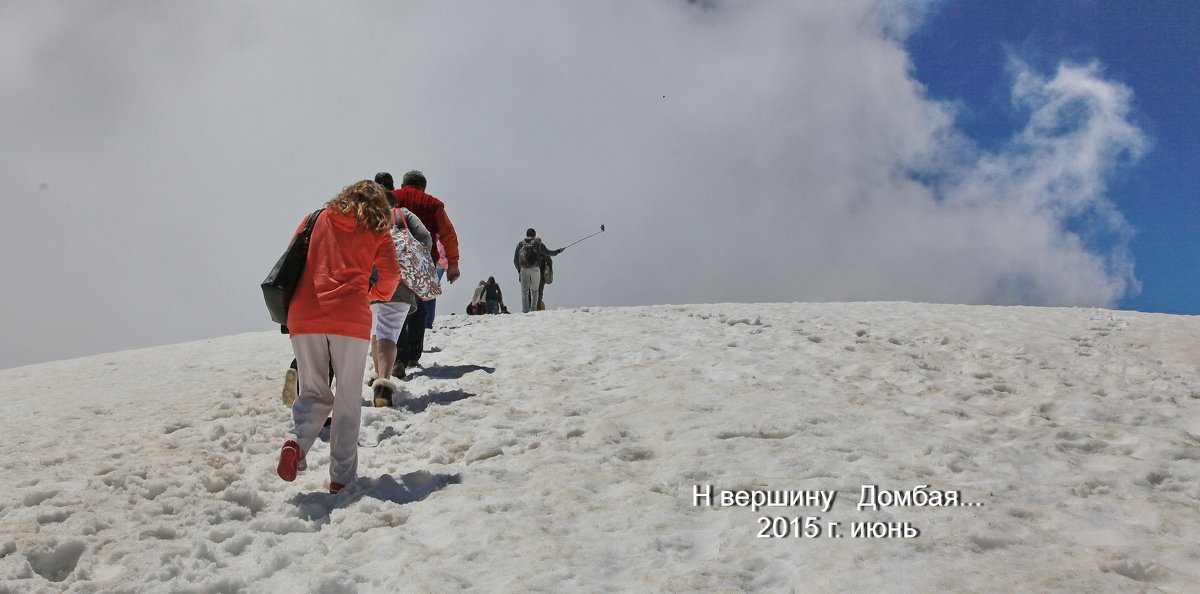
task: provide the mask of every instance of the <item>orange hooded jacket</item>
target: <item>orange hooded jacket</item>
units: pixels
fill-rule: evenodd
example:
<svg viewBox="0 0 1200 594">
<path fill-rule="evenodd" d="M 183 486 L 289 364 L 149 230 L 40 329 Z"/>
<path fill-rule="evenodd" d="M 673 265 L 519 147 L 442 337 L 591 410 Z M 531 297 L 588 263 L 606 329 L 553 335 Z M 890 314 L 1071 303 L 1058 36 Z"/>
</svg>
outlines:
<svg viewBox="0 0 1200 594">
<path fill-rule="evenodd" d="M 399 265 L 390 233 L 375 233 L 360 226 L 355 216 L 327 209 L 321 212 L 314 226 L 304 270 L 289 306 L 288 328 L 291 335 L 312 334 L 326 334 L 369 339 L 372 319 L 369 302 L 373 300 L 387 301 L 393 295 L 399 281 Z M 379 281 L 371 288 L 369 282 L 373 266 L 379 269 Z M 303 220 L 296 233 L 304 228 Z"/>
</svg>

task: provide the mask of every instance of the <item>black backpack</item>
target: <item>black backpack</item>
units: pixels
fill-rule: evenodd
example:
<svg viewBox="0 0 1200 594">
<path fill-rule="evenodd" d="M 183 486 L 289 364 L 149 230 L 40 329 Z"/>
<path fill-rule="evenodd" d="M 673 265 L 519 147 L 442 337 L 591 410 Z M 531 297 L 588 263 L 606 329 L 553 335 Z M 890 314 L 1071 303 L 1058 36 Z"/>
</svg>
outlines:
<svg viewBox="0 0 1200 594">
<path fill-rule="evenodd" d="M 540 266 L 543 256 L 540 249 L 540 240 L 523 240 L 518 253 L 518 262 L 523 267 L 536 267 Z"/>
</svg>

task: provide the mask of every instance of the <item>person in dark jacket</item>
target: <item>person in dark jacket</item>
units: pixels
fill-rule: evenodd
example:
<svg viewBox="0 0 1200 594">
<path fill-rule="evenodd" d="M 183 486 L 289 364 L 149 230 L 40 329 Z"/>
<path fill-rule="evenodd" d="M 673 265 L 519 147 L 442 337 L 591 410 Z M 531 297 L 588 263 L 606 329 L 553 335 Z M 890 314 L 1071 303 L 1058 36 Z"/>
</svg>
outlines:
<svg viewBox="0 0 1200 594">
<path fill-rule="evenodd" d="M 514 254 L 514 265 L 518 272 L 520 282 L 522 301 L 522 313 L 536 311 L 541 300 L 541 282 L 542 278 L 541 265 L 544 259 L 548 259 L 562 253 L 566 249 L 549 250 L 537 236 L 535 229 L 529 228 L 524 239 L 517 244 Z"/>
<path fill-rule="evenodd" d="M 485 298 L 487 313 L 492 314 L 499 314 L 503 303 L 503 299 L 501 290 L 498 284 L 493 277 L 489 277 L 485 285 Z"/>
</svg>

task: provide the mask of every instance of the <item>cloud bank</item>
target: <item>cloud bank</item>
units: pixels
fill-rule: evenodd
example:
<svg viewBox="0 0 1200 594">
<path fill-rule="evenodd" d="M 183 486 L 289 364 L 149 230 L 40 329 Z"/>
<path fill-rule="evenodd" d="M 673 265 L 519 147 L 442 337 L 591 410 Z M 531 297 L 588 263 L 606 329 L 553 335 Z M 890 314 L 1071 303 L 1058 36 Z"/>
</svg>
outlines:
<svg viewBox="0 0 1200 594">
<path fill-rule="evenodd" d="M 553 307 L 742 301 L 905 300 L 966 303 L 1110 306 L 1138 288 L 1127 246 L 1132 230 L 1105 195 L 1105 179 L 1146 152 L 1149 143 L 1129 118 L 1131 92 L 1093 64 L 1066 64 L 1044 73 L 1012 61 L 1013 107 L 1028 124 L 998 149 L 984 150 L 956 131 L 954 105 L 932 101 L 914 78 L 902 37 L 918 26 L 928 3 L 855 1 L 569 2 L 530 0 L 516 3 L 256 3 L 252 5 L 78 4 L 49 2 L 0 7 L 1 122 L 10 140 L 0 150 L 0 189 L 10 210 L 2 224 L 5 341 L 0 366 L 269 328 L 257 286 L 301 218 L 343 186 L 381 171 L 425 170 L 433 194 L 445 199 L 462 241 L 464 279 L 439 301 L 442 313 L 464 309 L 476 280 L 496 275 L 510 304 L 520 303 L 510 253 L 526 227 L 536 227 L 552 248 L 606 227 L 609 231 L 562 254 L 546 301 Z"/>
</svg>

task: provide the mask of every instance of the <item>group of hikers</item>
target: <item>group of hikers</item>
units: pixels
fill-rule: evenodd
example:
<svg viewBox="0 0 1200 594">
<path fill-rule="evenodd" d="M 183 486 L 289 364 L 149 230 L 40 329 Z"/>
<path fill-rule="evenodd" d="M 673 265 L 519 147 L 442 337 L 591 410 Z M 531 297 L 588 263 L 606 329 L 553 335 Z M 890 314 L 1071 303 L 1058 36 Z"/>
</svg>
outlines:
<svg viewBox="0 0 1200 594">
<path fill-rule="evenodd" d="M 486 280 L 481 280 L 475 289 L 471 300 L 466 309 L 467 315 L 477 315 L 509 313 L 507 307 L 504 303 L 501 289 L 494 277 L 490 277 Z"/>
<path fill-rule="evenodd" d="M 542 298 L 545 285 L 552 282 L 553 268 L 552 257 L 562 253 L 566 249 L 550 250 L 544 246 L 535 229 L 531 228 L 526 231 L 526 237 L 517 244 L 513 260 L 520 282 L 523 313 L 546 309 Z M 494 277 L 490 277 L 485 281 L 481 280 L 475 290 L 467 310 L 468 315 L 475 315 L 509 313 L 503 299 L 502 292 Z"/>
<path fill-rule="evenodd" d="M 286 433 L 277 468 L 278 476 L 289 483 L 307 466 L 306 457 L 324 426 L 330 427 L 330 493 L 337 493 L 357 477 L 359 428 L 361 420 L 361 387 L 369 356 L 375 372 L 367 384 L 372 388 L 375 407 L 391 406 L 402 390 L 399 383 L 419 361 L 424 350 L 425 329 L 432 329 L 436 300 L 424 301 L 402 281 L 401 266 L 391 232 L 394 227 L 403 227 L 428 250 L 437 266 L 437 281 L 444 275 L 452 284 L 460 277 L 458 236 L 442 201 L 425 192 L 428 181 L 421 171 L 407 171 L 398 190 L 390 173 L 379 172 L 373 180 L 363 180 L 346 187 L 315 214 L 304 268 L 289 304 L 285 332 L 289 334 L 295 357 L 285 376 L 282 400 L 292 408 L 293 423 Z M 523 313 L 539 309 L 545 263 L 565 249 L 548 250 L 530 228 L 513 255 L 521 283 Z M 498 284 L 493 277 L 480 283 L 487 313 L 507 313 Z M 306 228 L 307 218 L 297 230 L 297 236 Z"/>
</svg>

